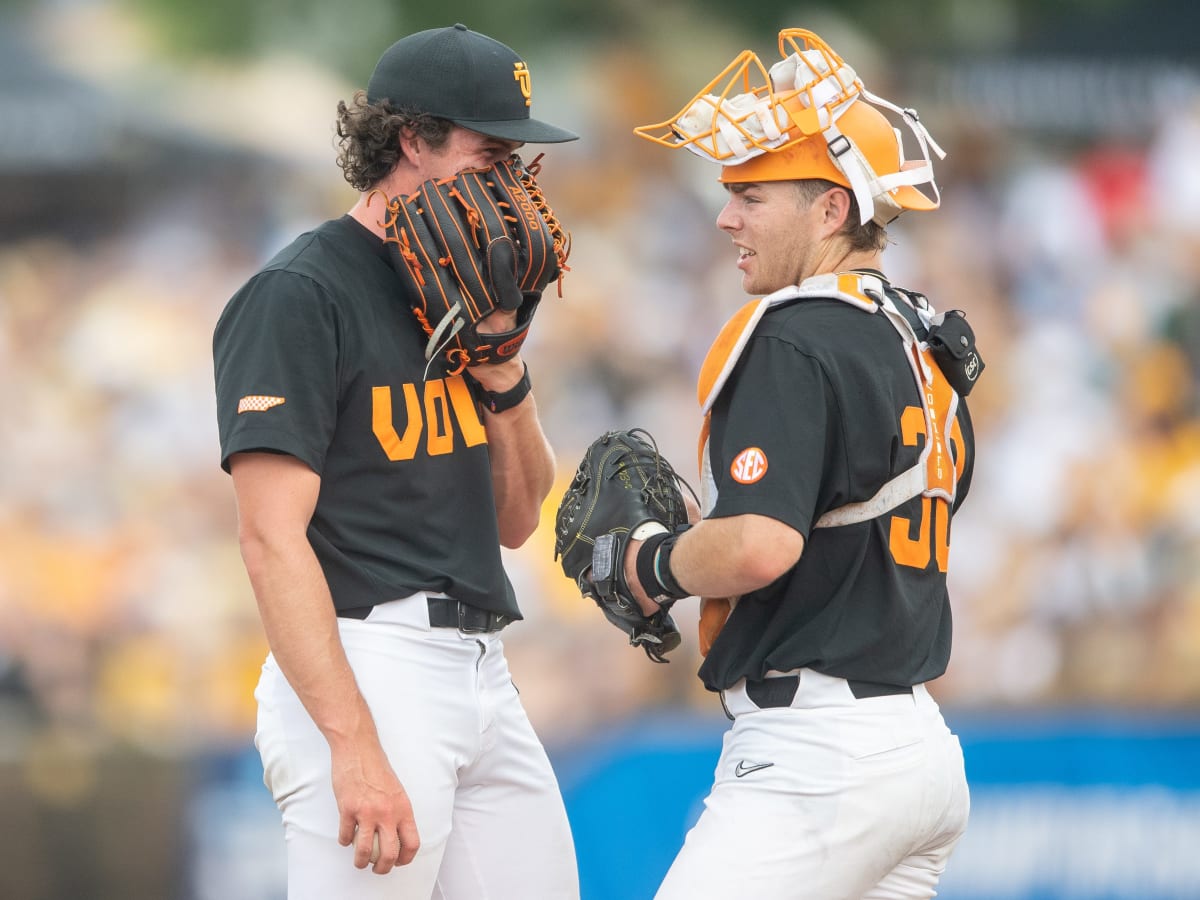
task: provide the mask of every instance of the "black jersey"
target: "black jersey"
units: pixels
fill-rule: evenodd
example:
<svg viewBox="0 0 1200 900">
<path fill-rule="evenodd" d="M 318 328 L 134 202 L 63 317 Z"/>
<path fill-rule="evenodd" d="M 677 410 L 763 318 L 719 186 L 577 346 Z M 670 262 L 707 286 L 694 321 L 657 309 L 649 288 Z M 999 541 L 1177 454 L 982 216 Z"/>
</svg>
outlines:
<svg viewBox="0 0 1200 900">
<path fill-rule="evenodd" d="M 883 314 L 869 314 L 836 299 L 806 299 L 769 309 L 758 324 L 711 409 L 708 454 L 718 499 L 708 517 L 760 514 L 784 522 L 806 537 L 799 564 L 772 584 L 741 597 L 699 671 L 710 690 L 728 689 L 742 677 L 761 678 L 768 672 L 806 667 L 843 678 L 901 685 L 925 683 L 946 671 L 951 646 L 951 615 L 946 583 L 950 510 L 948 501 L 919 495 L 875 519 L 837 527 L 813 527 L 824 513 L 872 498 L 888 481 L 916 464 L 924 444 L 924 421 L 915 377 L 897 332 Z M 965 403 L 959 402 L 950 446 L 958 476 L 955 509 L 968 492 L 974 456 L 974 440 Z"/>
<path fill-rule="evenodd" d="M 422 591 L 440 592 L 487 610 L 521 618 L 502 564 L 486 434 L 477 408 L 461 376 L 424 380 L 423 343 L 379 239 L 348 215 L 300 236 L 244 285 L 229 302 L 214 331 L 214 356 L 222 464 L 228 471 L 230 455 L 245 451 L 270 451 L 294 455 L 321 476 L 320 494 L 308 534 L 339 610 L 369 606 Z"/>
</svg>

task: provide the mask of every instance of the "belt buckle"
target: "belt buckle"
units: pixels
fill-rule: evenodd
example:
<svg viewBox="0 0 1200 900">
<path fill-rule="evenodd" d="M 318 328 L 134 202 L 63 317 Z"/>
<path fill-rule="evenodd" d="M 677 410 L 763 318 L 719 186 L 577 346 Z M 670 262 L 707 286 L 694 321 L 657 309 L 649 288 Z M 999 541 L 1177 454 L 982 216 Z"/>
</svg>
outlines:
<svg viewBox="0 0 1200 900">
<path fill-rule="evenodd" d="M 457 604 L 459 629 L 463 632 L 474 634 L 489 633 L 500 630 L 506 622 L 506 617 L 501 614 L 493 613 L 461 602 Z"/>
<path fill-rule="evenodd" d="M 459 630 L 464 633 L 487 633 L 487 613 L 461 602 L 456 603 L 458 626 Z M 483 624 L 479 624 L 479 616 L 482 616 Z M 478 615 L 471 615 L 473 613 Z"/>
</svg>

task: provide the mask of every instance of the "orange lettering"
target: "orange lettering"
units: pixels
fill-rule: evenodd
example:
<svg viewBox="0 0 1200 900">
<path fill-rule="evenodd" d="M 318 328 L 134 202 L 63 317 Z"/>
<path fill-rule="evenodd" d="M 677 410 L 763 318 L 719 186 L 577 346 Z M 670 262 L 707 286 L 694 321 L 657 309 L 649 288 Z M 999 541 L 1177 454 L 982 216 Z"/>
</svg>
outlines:
<svg viewBox="0 0 1200 900">
<path fill-rule="evenodd" d="M 929 543 L 930 528 L 929 518 L 931 498 L 922 497 L 922 511 L 917 536 L 914 540 L 910 535 L 912 524 L 910 520 L 899 516 L 893 516 L 890 521 L 889 546 L 894 560 L 901 565 L 922 569 L 928 565 L 931 553 Z"/>
<path fill-rule="evenodd" d="M 446 386 L 456 419 L 463 433 L 464 439 L 467 447 L 472 447 L 487 441 L 486 431 L 479 417 L 475 403 L 462 376 L 458 375 L 446 379 Z"/>
<path fill-rule="evenodd" d="M 423 422 L 414 384 L 404 384 L 403 389 L 407 418 L 407 423 L 403 439 L 398 435 L 393 424 L 392 392 L 389 386 L 376 387 L 372 389 L 373 408 L 372 413 L 373 431 L 390 461 L 412 460 L 423 426 Z"/>
<path fill-rule="evenodd" d="M 444 455 L 452 452 L 454 448 L 454 436 L 450 425 L 448 403 L 444 383 L 441 379 L 425 383 L 424 408 L 428 427 L 427 450 L 430 456 Z"/>
<path fill-rule="evenodd" d="M 393 423 L 394 415 L 391 386 L 372 387 L 372 431 L 390 461 L 404 461 L 414 459 L 423 430 L 428 422 L 426 446 L 429 456 L 452 454 L 455 444 L 455 422 L 467 448 L 487 442 L 487 435 L 468 387 L 460 375 L 424 382 L 422 399 L 418 399 L 416 385 L 411 383 L 402 385 L 405 402 L 406 423 L 403 436 L 399 435 Z"/>
<path fill-rule="evenodd" d="M 941 489 L 949 493 L 954 484 L 954 478 L 961 475 L 965 467 L 965 451 L 963 438 L 957 418 L 950 423 L 948 440 L 945 436 L 945 418 L 949 413 L 950 389 L 940 371 L 930 360 L 934 374 L 933 384 L 927 387 L 926 398 L 937 434 L 931 438 L 926 434 L 925 413 L 922 407 L 907 406 L 900 417 L 902 439 L 905 446 L 918 446 L 918 436 L 933 441 L 927 461 L 927 484 L 930 489 Z M 896 564 L 922 569 L 927 568 L 932 555 L 940 572 L 948 571 L 950 506 L 946 499 L 923 497 L 921 516 L 914 538 L 912 521 L 902 516 L 891 516 L 889 535 L 889 547 Z M 931 514 L 933 518 L 932 530 L 930 524 Z M 955 474 L 951 476 L 951 465 Z"/>
</svg>

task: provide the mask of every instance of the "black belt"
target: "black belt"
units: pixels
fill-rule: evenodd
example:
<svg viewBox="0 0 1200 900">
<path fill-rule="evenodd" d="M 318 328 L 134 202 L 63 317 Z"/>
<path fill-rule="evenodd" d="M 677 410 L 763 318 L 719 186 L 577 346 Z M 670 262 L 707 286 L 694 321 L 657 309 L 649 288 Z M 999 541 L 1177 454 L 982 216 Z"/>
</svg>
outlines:
<svg viewBox="0 0 1200 900">
<path fill-rule="evenodd" d="M 514 620 L 512 616 L 486 611 L 474 606 L 445 597 L 427 597 L 430 627 L 452 627 L 467 633 L 490 633 L 499 631 Z M 364 606 L 337 610 L 337 616 L 345 618 L 366 619 L 375 606 Z"/>
<path fill-rule="evenodd" d="M 512 616 L 486 611 L 474 606 L 445 597 L 428 597 L 429 618 L 431 627 L 452 627 L 466 633 L 489 633 L 499 631 L 515 620 Z"/>
<path fill-rule="evenodd" d="M 766 678 L 762 680 L 746 679 L 746 692 L 749 699 L 761 709 L 790 707 L 800 683 L 800 675 L 792 675 Z M 904 685 L 892 685 L 868 681 L 847 679 L 847 683 L 854 697 L 859 700 L 876 697 L 912 694 L 912 687 Z"/>
</svg>

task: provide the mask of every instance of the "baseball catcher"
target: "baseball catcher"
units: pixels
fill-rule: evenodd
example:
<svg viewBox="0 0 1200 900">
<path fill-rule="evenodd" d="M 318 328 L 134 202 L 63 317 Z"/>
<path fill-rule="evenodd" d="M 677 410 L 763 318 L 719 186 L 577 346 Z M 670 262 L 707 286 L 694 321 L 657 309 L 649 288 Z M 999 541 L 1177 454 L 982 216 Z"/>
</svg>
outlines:
<svg viewBox="0 0 1200 900">
<path fill-rule="evenodd" d="M 651 571 L 638 576 L 644 585 L 663 584 L 654 574 L 663 541 L 689 528 L 688 515 L 680 484 L 695 494 L 660 453 L 652 436 L 642 429 L 607 432 L 590 445 L 559 505 L 555 522 L 555 560 L 560 559 L 564 573 L 578 585 L 584 597 L 592 598 L 610 622 L 629 636 L 631 645 L 642 647 L 650 659 L 659 664 L 680 642 L 680 634 L 668 611 L 679 593 L 678 585 L 668 585 L 656 599 L 661 608 L 653 616 L 644 615 L 624 575 L 624 555 L 630 539 L 643 540 L 652 545 L 647 553 L 639 553 L 639 565 L 644 558 Z"/>
<path fill-rule="evenodd" d="M 561 282 L 571 240 L 548 205 L 534 177 L 541 170 L 537 158 L 528 166 L 515 154 L 489 168 L 466 170 L 451 178 L 429 180 L 408 196 L 391 198 L 383 225 L 394 266 L 409 287 L 407 294 L 414 317 L 428 338 L 425 359 L 447 374 L 457 374 L 469 366 L 502 362 L 519 352 L 544 289 L 552 280 Z M 476 324 L 498 309 L 516 313 L 515 328 L 499 333 L 478 332 Z"/>
</svg>

